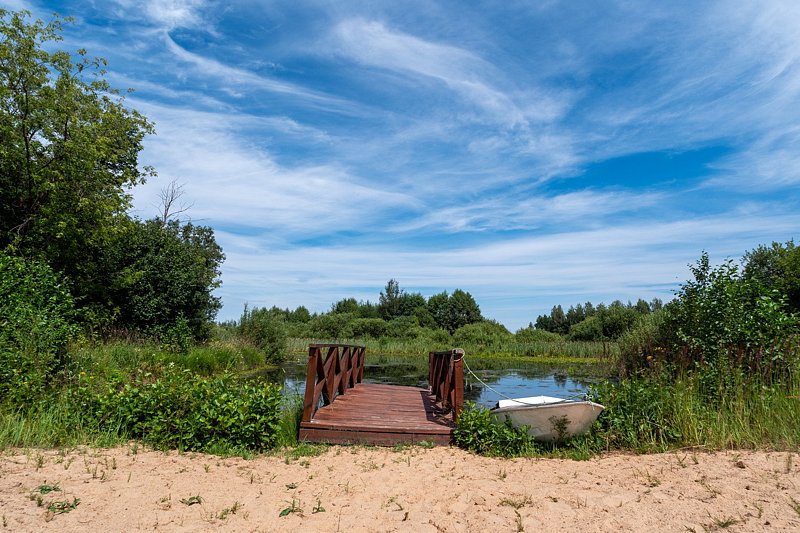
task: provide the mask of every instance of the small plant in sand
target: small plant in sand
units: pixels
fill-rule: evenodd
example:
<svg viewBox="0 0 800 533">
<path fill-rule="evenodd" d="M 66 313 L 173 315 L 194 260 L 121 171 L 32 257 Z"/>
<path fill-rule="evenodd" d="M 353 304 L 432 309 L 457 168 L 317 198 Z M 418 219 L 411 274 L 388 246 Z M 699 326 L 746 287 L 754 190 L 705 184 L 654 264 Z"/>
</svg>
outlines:
<svg viewBox="0 0 800 533">
<path fill-rule="evenodd" d="M 225 508 L 218 513 L 217 512 L 216 518 L 221 519 L 225 519 L 231 514 L 235 514 L 244 506 L 239 501 L 235 501 L 233 505 L 230 507 Z"/>
<path fill-rule="evenodd" d="M 302 514 L 302 508 L 300 508 L 297 501 L 293 498 L 290 505 L 279 512 L 279 517 L 284 517 L 290 514 Z"/>
<path fill-rule="evenodd" d="M 322 506 L 321 501 L 319 497 L 317 497 L 316 503 L 312 509 L 312 514 L 314 514 L 326 511 L 324 507 Z"/>
<path fill-rule="evenodd" d="M 59 492 L 62 490 L 59 485 L 59 483 L 52 484 L 44 484 L 40 485 L 32 490 L 32 491 L 43 495 L 48 494 L 51 492 Z"/>
<path fill-rule="evenodd" d="M 180 502 L 188 506 L 194 505 L 197 504 L 202 504 L 203 500 L 201 496 L 197 495 L 193 496 L 189 496 L 191 497 L 181 499 Z"/>
<path fill-rule="evenodd" d="M 76 498 L 73 498 L 72 502 L 66 501 L 54 501 L 47 505 L 47 509 L 49 513 L 56 514 L 64 514 L 69 512 L 75 509 L 80 503 L 80 499 Z"/>
<path fill-rule="evenodd" d="M 529 496 L 524 496 L 519 498 L 504 498 L 500 500 L 499 505 L 504 506 L 509 506 L 515 509 L 519 509 L 523 507 L 528 505 L 532 505 L 532 498 Z"/>
</svg>

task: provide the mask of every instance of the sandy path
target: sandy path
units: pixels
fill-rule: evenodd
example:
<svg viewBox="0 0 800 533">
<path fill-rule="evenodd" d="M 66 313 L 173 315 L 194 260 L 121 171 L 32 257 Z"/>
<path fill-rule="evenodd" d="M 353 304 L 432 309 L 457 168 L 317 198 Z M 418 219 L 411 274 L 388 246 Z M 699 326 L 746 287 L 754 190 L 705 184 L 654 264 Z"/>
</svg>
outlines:
<svg viewBox="0 0 800 533">
<path fill-rule="evenodd" d="M 287 460 L 281 456 L 259 458 L 255 460 L 226 459 L 200 454 L 166 454 L 127 447 L 112 449 L 81 449 L 69 451 L 10 451 L 0 455 L 0 506 L 4 531 L 217 531 L 407 531 L 411 532 L 580 531 L 800 531 L 800 455 L 783 452 L 684 452 L 645 456 L 611 455 L 584 462 L 548 459 L 501 460 L 478 457 L 457 449 L 332 447 L 321 456 Z M 73 502 L 76 497 L 81 501 L 70 513 L 55 514 L 45 511 L 50 502 Z M 43 495 L 31 491 L 43 484 L 57 484 L 64 490 Z M 301 511 L 278 516 L 294 502 Z M 191 496 L 200 496 L 203 503 L 186 505 Z"/>
</svg>

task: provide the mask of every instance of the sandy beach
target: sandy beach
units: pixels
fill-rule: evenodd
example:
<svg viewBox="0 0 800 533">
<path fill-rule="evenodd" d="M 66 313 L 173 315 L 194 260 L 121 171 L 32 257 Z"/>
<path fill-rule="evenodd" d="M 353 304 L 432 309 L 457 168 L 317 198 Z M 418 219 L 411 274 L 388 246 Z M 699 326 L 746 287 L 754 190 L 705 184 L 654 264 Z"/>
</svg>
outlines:
<svg viewBox="0 0 800 533">
<path fill-rule="evenodd" d="M 456 448 L 374 448 L 335 446 L 318 456 L 293 459 L 277 455 L 248 460 L 192 453 L 183 454 L 148 451 L 134 445 L 115 449 L 35 450 L 7 450 L 0 459 L 0 507 L 5 531 L 407 531 L 420 532 L 570 531 L 800 531 L 800 457 L 795 453 L 738 451 L 708 453 L 696 450 L 641 456 L 612 454 L 587 461 L 552 459 L 499 459 L 479 457 Z"/>
<path fill-rule="evenodd" d="M 796 453 L 735 451 L 709 453 L 697 450 L 639 456 L 612 454 L 586 461 L 551 459 L 499 459 L 479 457 L 456 448 L 392 448 L 332 447 L 319 456 L 294 458 L 278 455 L 249 460 L 191 453 L 148 451 L 134 444 L 116 449 L 34 450 L 8 450 L 0 456 L 0 503 L 4 531 L 352 531 L 467 532 L 524 531 L 800 531 L 800 457 Z"/>
</svg>

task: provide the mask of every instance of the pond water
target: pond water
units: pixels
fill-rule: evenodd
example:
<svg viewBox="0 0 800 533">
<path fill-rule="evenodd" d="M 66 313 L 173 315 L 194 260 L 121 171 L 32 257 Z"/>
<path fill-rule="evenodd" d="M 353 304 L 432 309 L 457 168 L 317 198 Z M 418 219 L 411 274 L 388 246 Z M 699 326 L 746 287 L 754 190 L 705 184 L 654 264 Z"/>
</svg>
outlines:
<svg viewBox="0 0 800 533">
<path fill-rule="evenodd" d="M 564 366 L 504 360 L 500 361 L 473 357 L 467 362 L 473 373 L 465 369 L 465 399 L 484 407 L 493 407 L 497 401 L 505 397 L 515 398 L 542 395 L 564 398 L 582 397 L 590 385 L 605 379 L 602 366 L 587 364 Z M 373 359 L 374 363 L 365 365 L 364 382 L 411 386 L 427 387 L 427 360 L 398 361 L 399 358 L 384 357 L 371 355 L 368 360 Z M 286 362 L 279 368 L 259 372 L 250 377 L 282 385 L 285 395 L 304 395 L 307 363 L 303 360 Z"/>
</svg>

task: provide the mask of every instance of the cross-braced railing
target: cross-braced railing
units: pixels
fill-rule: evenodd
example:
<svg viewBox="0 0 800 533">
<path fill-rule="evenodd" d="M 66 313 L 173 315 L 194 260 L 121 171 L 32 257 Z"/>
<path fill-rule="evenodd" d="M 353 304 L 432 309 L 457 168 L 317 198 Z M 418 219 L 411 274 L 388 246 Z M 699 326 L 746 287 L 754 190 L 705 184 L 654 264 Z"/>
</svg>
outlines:
<svg viewBox="0 0 800 533">
<path fill-rule="evenodd" d="M 454 349 L 449 351 L 429 352 L 429 386 L 436 399 L 443 407 L 452 409 L 455 419 L 463 408 L 464 400 L 463 349 Z"/>
<path fill-rule="evenodd" d="M 334 344 L 310 344 L 309 349 L 309 357 L 307 367 L 307 373 L 302 422 L 310 422 L 320 405 L 330 405 L 338 395 L 345 394 L 348 389 L 363 381 L 365 353 L 365 346 Z"/>
</svg>

